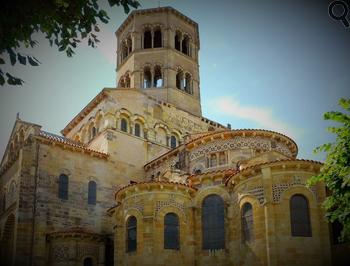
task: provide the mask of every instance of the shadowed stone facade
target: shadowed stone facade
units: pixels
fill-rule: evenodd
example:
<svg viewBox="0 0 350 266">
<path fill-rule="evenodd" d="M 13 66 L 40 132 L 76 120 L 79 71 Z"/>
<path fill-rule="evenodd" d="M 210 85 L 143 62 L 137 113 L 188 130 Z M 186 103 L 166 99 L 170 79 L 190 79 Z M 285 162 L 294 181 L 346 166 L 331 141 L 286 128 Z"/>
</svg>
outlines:
<svg viewBox="0 0 350 266">
<path fill-rule="evenodd" d="M 0 215 L 1 265 L 238 265 L 331 265 L 330 235 L 321 205 L 325 197 L 325 188 L 320 184 L 310 188 L 305 185 L 306 180 L 320 170 L 321 162 L 297 159 L 298 147 L 292 139 L 279 133 L 266 130 L 230 129 L 201 116 L 198 52 L 200 47 L 198 24 L 169 6 L 152 9 L 133 11 L 115 33 L 118 39 L 116 88 L 104 88 L 62 131 L 60 136 L 42 130 L 41 126 L 17 118 L 1 163 L 0 174 L 1 211 Z"/>
</svg>

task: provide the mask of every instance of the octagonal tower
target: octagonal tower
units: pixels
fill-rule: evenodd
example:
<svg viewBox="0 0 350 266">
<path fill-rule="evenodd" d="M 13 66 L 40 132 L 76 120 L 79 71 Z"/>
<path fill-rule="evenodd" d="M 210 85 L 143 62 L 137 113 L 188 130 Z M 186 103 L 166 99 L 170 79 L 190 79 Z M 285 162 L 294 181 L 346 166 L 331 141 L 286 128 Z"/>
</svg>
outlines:
<svg viewBox="0 0 350 266">
<path fill-rule="evenodd" d="M 133 11 L 118 29 L 116 35 L 118 39 L 117 60 L 117 73 L 118 71 L 117 84 L 117 88 L 131 88 L 138 89 L 155 98 L 172 104 L 179 108 L 197 116 L 201 116 L 199 77 L 198 52 L 200 47 L 198 28 L 198 24 L 176 10 L 170 7 L 161 7 L 149 9 Z"/>
</svg>

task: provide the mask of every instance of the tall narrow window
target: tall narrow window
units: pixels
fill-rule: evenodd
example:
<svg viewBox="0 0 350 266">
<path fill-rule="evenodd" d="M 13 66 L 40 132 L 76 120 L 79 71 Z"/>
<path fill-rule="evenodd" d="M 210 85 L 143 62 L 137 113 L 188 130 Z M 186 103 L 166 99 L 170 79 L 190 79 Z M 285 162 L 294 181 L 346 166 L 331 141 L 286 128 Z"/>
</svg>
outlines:
<svg viewBox="0 0 350 266">
<path fill-rule="evenodd" d="M 144 33 L 144 49 L 152 48 L 152 35 L 150 30 L 146 30 Z"/>
<path fill-rule="evenodd" d="M 128 130 L 127 131 L 128 124 L 126 120 L 127 119 L 122 118 L 121 121 L 121 125 L 120 126 L 122 131 L 127 132 Z"/>
<path fill-rule="evenodd" d="M 309 208 L 307 199 L 302 195 L 298 194 L 291 196 L 290 203 L 290 208 L 291 230 L 291 235 L 294 236 L 312 237 L 311 229 L 309 212 Z"/>
<path fill-rule="evenodd" d="M 181 47 L 180 49 L 180 34 L 178 33 L 176 33 L 175 38 L 175 49 L 179 51 L 180 51 Z"/>
<path fill-rule="evenodd" d="M 226 160 L 226 156 L 225 152 L 220 152 L 219 157 L 219 164 L 221 165 L 225 165 L 227 163 Z"/>
<path fill-rule="evenodd" d="M 184 89 L 187 93 L 192 94 L 192 87 L 191 84 L 192 86 L 191 82 L 192 84 L 191 79 L 191 75 L 188 73 L 186 73 L 184 80 Z"/>
<path fill-rule="evenodd" d="M 176 148 L 177 144 L 177 139 L 173 134 L 170 139 L 170 144 L 171 148 Z"/>
<path fill-rule="evenodd" d="M 211 154 L 210 157 L 210 167 L 216 167 L 217 165 L 217 158 L 216 154 Z"/>
<path fill-rule="evenodd" d="M 178 250 L 180 248 L 179 235 L 179 220 L 178 216 L 174 213 L 169 213 L 165 215 L 164 220 L 164 249 L 174 249 Z"/>
<path fill-rule="evenodd" d="M 130 88 L 130 77 L 128 72 L 125 76 L 125 87 Z"/>
<path fill-rule="evenodd" d="M 97 186 L 96 182 L 92 181 L 91 180 L 88 184 L 88 204 L 95 205 L 96 203 Z"/>
<path fill-rule="evenodd" d="M 143 77 L 144 75 L 144 80 L 143 82 L 144 88 L 150 88 L 152 84 L 152 75 L 151 71 L 149 67 L 146 67 L 144 70 Z"/>
<path fill-rule="evenodd" d="M 180 70 L 178 70 L 176 77 L 176 85 L 177 89 L 183 90 L 183 72 Z"/>
<path fill-rule="evenodd" d="M 96 127 L 92 127 L 91 131 L 91 135 L 93 139 L 96 135 L 97 133 L 97 131 Z"/>
<path fill-rule="evenodd" d="M 141 128 L 139 123 L 135 123 L 135 127 L 134 130 L 135 136 L 141 137 L 139 136 L 141 136 Z"/>
<path fill-rule="evenodd" d="M 63 174 L 62 173 L 59 177 L 59 188 L 58 195 L 60 199 L 68 199 L 68 186 L 69 180 L 67 175 Z"/>
<path fill-rule="evenodd" d="M 249 203 L 245 203 L 242 208 L 241 217 L 242 235 L 242 239 L 245 241 L 249 241 L 253 240 L 253 212 L 252 205 Z"/>
<path fill-rule="evenodd" d="M 189 40 L 188 36 L 185 36 L 182 41 L 182 52 L 187 55 L 189 55 Z"/>
<path fill-rule="evenodd" d="M 202 207 L 202 248 L 206 250 L 225 249 L 225 239 L 224 216 L 224 203 L 221 197 L 217 195 L 209 195 L 203 200 Z"/>
<path fill-rule="evenodd" d="M 154 71 L 154 82 L 153 87 L 161 87 L 164 85 L 162 84 L 163 82 L 161 68 L 160 66 L 155 66 Z"/>
<path fill-rule="evenodd" d="M 127 230 L 126 235 L 127 233 L 126 243 L 127 241 L 126 248 L 127 248 L 126 250 L 127 252 L 131 252 L 136 251 L 137 247 L 137 220 L 135 216 L 132 216 L 128 218 L 127 223 Z"/>
<path fill-rule="evenodd" d="M 154 31 L 154 40 L 153 42 L 154 48 L 161 47 L 162 47 L 162 34 L 160 29 L 158 29 Z"/>
</svg>

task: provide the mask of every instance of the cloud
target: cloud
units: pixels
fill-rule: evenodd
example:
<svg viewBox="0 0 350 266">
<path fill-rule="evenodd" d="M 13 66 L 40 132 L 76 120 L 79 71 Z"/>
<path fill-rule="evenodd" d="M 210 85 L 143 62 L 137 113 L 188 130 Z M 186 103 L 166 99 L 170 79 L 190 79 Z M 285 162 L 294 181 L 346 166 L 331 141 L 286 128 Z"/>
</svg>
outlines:
<svg viewBox="0 0 350 266">
<path fill-rule="evenodd" d="M 255 123 L 258 128 L 276 131 L 287 135 L 294 138 L 300 137 L 302 133 L 302 129 L 293 126 L 276 118 L 271 108 L 259 107 L 253 106 L 243 105 L 236 99 L 232 97 L 221 97 L 212 100 L 209 104 L 210 108 L 217 113 L 230 116 L 233 118 L 246 120 Z"/>
</svg>

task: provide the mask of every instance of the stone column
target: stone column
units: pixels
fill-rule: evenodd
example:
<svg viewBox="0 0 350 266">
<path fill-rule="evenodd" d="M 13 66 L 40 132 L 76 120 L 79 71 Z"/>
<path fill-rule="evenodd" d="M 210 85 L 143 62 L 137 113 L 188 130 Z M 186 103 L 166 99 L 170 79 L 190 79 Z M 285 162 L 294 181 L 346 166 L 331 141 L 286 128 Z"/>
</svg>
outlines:
<svg viewBox="0 0 350 266">
<path fill-rule="evenodd" d="M 275 226 L 274 222 L 275 218 L 273 205 L 272 184 L 272 177 L 271 168 L 262 168 L 263 181 L 263 185 L 265 198 L 264 206 L 265 226 L 266 235 L 265 236 L 266 243 L 267 261 L 267 266 L 277 266 L 276 257 L 277 259 L 276 249 Z"/>
</svg>

